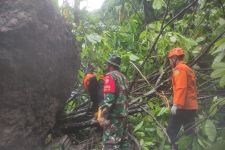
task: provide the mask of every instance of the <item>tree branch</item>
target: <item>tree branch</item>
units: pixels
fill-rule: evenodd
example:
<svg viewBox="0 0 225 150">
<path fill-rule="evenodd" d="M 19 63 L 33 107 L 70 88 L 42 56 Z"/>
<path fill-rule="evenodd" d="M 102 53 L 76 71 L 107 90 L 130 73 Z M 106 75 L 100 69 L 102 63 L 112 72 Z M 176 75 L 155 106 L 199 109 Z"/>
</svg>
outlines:
<svg viewBox="0 0 225 150">
<path fill-rule="evenodd" d="M 204 49 L 203 50 L 200 55 L 199 55 L 192 60 L 191 63 L 188 64 L 191 66 L 192 66 L 198 62 L 196 61 L 198 61 L 206 54 L 207 54 L 212 46 L 225 34 L 225 29 L 221 34 L 214 39 L 208 46 Z"/>
<path fill-rule="evenodd" d="M 171 143 L 171 140 L 166 131 L 166 130 L 157 120 L 151 113 L 141 106 L 142 109 L 149 115 L 150 115 L 155 122 L 160 128 L 163 132 L 167 138 L 168 142 Z"/>
<path fill-rule="evenodd" d="M 160 31 L 158 35 L 154 41 L 152 46 L 149 50 L 148 48 L 148 52 L 143 62 L 140 67 L 140 69 L 142 69 L 147 61 L 151 55 L 151 54 L 155 49 L 157 43 L 165 28 L 177 18 L 181 15 L 192 6 L 199 0 L 194 0 L 194 1 L 184 8 L 177 14 L 172 18 L 164 25 L 169 8 L 169 3 L 170 1 L 168 0 L 166 11 L 165 11 L 162 23 L 160 29 Z M 136 72 L 135 70 L 133 79 L 129 87 L 129 90 L 130 92 L 134 84 L 136 79 L 137 79 L 138 74 L 137 70 Z"/>
<path fill-rule="evenodd" d="M 129 137 L 135 144 L 137 148 L 137 150 L 141 150 L 141 147 L 138 141 L 131 133 L 127 132 L 127 133 Z"/>
</svg>

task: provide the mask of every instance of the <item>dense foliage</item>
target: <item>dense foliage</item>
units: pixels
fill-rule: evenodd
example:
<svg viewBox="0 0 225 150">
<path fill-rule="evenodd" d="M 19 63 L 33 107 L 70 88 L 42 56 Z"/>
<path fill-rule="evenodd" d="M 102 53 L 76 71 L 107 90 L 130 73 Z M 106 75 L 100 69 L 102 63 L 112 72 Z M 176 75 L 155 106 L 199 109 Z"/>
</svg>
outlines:
<svg viewBox="0 0 225 150">
<path fill-rule="evenodd" d="M 103 73 L 105 60 L 110 54 L 114 53 L 122 57 L 122 64 L 121 69 L 131 82 L 137 72 L 133 64 L 138 67 L 144 76 L 148 78 L 155 72 L 163 75 L 163 79 L 168 78 L 169 74 L 167 68 L 168 64 L 166 58 L 169 50 L 174 47 L 183 47 L 186 51 L 186 61 L 192 63 L 194 58 L 202 55 L 201 59 L 197 60 L 193 67 L 196 71 L 198 79 L 200 109 L 198 113 L 195 137 L 186 137 L 181 131 L 178 143 L 181 149 L 186 149 L 186 147 L 192 145 L 192 149 L 199 150 L 217 146 L 224 147 L 225 133 L 225 128 L 224 124 L 225 114 L 224 110 L 225 102 L 224 94 L 225 78 L 225 37 L 223 33 L 225 32 L 225 0 L 215 0 L 211 1 L 207 0 L 175 0 L 171 1 L 161 0 L 106 0 L 104 4 L 100 10 L 89 12 L 84 9 L 79 11 L 79 22 L 74 21 L 74 9 L 65 1 L 60 10 L 62 14 L 71 26 L 74 36 L 80 43 L 82 50 L 81 52 L 82 64 L 79 74 L 81 80 L 88 66 L 94 66 L 96 73 Z M 166 127 L 169 114 L 169 107 L 161 97 L 155 96 L 150 98 L 142 97 L 142 100 L 146 102 L 150 111 L 146 114 L 145 112 L 132 115 L 129 119 L 132 125 L 134 135 L 138 138 L 143 149 L 170 149 L 169 144 L 163 132 L 149 113 L 153 115 L 162 126 Z M 142 83 L 142 88 L 138 91 L 139 85 L 135 84 L 132 89 L 131 99 L 138 97 L 151 90 L 157 82 L 149 79 L 149 83 Z M 167 98 L 171 102 L 170 86 L 166 85 L 159 90 L 164 92 Z M 138 76 L 137 80 L 142 80 L 142 76 Z"/>
</svg>

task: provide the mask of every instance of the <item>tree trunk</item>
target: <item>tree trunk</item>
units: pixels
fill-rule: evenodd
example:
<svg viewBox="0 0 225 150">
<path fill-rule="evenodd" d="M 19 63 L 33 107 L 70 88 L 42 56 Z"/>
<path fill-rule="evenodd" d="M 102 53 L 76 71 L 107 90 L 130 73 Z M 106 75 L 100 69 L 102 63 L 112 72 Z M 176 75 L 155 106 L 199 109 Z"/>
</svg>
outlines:
<svg viewBox="0 0 225 150">
<path fill-rule="evenodd" d="M 152 6 L 152 1 L 143 0 L 145 1 L 143 1 L 144 9 L 144 20 L 146 25 L 154 21 L 155 19 L 155 15 L 154 10 Z"/>
<path fill-rule="evenodd" d="M 75 20 L 74 20 L 77 26 L 79 26 L 80 22 L 80 0 L 74 0 L 74 16 Z"/>
</svg>

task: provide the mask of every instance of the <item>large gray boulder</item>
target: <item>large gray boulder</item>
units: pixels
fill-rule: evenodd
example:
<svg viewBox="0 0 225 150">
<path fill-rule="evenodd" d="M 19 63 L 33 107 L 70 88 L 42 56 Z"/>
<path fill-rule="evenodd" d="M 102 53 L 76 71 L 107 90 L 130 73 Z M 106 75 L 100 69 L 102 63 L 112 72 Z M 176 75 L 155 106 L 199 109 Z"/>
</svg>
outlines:
<svg viewBox="0 0 225 150">
<path fill-rule="evenodd" d="M 0 150 L 41 150 L 43 145 L 44 138 L 50 129 L 54 126 L 56 115 L 62 108 L 65 101 L 70 95 L 70 91 L 74 84 L 77 71 L 79 64 L 79 50 L 77 47 L 72 35 L 66 25 L 64 21 L 56 11 L 49 0 L 0 0 Z"/>
</svg>

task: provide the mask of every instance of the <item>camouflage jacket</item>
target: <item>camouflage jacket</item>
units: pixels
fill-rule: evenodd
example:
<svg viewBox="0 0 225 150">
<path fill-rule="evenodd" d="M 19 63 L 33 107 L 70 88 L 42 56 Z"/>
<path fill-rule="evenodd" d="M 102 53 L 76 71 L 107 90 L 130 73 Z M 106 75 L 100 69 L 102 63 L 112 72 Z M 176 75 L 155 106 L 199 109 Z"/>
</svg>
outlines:
<svg viewBox="0 0 225 150">
<path fill-rule="evenodd" d="M 123 74 L 118 71 L 112 71 L 108 73 L 107 73 L 104 79 L 104 100 L 102 103 L 101 108 L 107 108 L 108 110 L 108 117 L 125 117 L 127 116 L 128 108 L 128 102 L 126 93 L 128 88 L 128 82 L 126 78 Z"/>
</svg>

